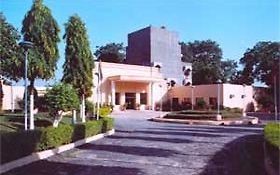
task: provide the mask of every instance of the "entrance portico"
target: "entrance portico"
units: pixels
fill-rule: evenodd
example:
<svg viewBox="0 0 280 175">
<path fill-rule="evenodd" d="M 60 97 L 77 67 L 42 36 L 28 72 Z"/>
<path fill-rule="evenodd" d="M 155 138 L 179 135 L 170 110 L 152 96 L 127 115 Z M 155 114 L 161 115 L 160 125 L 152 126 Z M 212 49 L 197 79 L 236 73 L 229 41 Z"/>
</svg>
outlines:
<svg viewBox="0 0 280 175">
<path fill-rule="evenodd" d="M 163 80 L 162 79 L 149 77 L 124 75 L 116 75 L 118 76 L 114 76 L 108 77 L 108 79 L 111 83 L 111 97 L 110 101 L 116 110 L 121 109 L 122 106 L 124 106 L 128 109 L 142 109 L 140 110 L 149 109 L 153 109 L 155 108 L 154 104 L 155 104 L 153 89 L 154 84 L 159 83 Z"/>
</svg>

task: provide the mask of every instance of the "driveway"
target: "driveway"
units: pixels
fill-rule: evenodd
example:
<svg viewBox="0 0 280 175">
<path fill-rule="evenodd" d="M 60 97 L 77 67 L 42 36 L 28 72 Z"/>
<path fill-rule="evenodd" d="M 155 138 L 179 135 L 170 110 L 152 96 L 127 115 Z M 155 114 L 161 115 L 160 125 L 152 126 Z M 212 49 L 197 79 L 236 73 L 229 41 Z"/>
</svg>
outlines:
<svg viewBox="0 0 280 175">
<path fill-rule="evenodd" d="M 112 136 L 84 145 L 74 149 L 38 162 L 33 163 L 6 173 L 16 175 L 22 174 L 35 175 L 68 175 L 153 175 L 186 175 L 191 174 L 208 175 L 245 175 L 249 174 L 260 175 L 264 175 L 262 141 L 262 128 L 254 127 L 205 126 L 164 123 L 159 123 L 147 121 L 148 118 L 160 115 L 160 112 L 148 111 L 128 111 L 114 113 L 111 115 L 115 118 L 116 126 L 116 133 Z"/>
</svg>

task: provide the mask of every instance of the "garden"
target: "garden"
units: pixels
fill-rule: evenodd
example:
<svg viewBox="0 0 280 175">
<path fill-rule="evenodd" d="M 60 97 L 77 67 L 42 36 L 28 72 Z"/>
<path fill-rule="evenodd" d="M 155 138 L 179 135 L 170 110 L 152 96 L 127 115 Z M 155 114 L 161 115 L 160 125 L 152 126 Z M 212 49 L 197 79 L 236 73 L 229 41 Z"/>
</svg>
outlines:
<svg viewBox="0 0 280 175">
<path fill-rule="evenodd" d="M 109 131 L 113 129 L 113 119 L 108 116 L 112 111 L 110 106 L 104 106 L 99 109 L 99 116 L 93 116 L 93 113 L 96 113 L 96 109 L 93 104 L 86 100 L 85 108 L 86 114 L 86 121 L 82 122 L 82 117 L 77 114 L 76 119 L 72 115 L 75 110 L 79 108 L 79 99 L 73 87 L 67 84 L 60 83 L 47 90 L 46 94 L 44 97 L 47 108 L 45 112 L 39 112 L 35 115 L 34 120 L 35 130 L 24 130 L 24 115 L 22 111 L 18 111 L 14 113 L 5 111 L 0 112 L 0 130 L 1 144 L 0 142 L 1 150 L 1 164 L 9 162 L 31 154 L 35 152 L 56 148 L 62 145 L 67 144 L 92 136 Z"/>
</svg>

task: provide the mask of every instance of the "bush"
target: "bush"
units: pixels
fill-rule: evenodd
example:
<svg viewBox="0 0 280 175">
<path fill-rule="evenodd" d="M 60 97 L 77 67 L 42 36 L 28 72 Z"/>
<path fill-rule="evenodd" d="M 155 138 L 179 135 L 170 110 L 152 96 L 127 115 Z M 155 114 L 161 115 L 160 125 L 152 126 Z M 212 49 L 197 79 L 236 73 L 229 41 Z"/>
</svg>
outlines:
<svg viewBox="0 0 280 175">
<path fill-rule="evenodd" d="M 112 111 L 111 107 L 109 106 L 104 106 L 100 108 L 99 110 L 100 114 L 99 112 L 100 117 L 107 117 Z"/>
<path fill-rule="evenodd" d="M 72 139 L 73 127 L 70 125 L 62 125 L 59 127 L 55 128 L 51 126 L 46 128 L 44 128 L 42 129 L 42 133 L 37 149 L 38 151 L 57 147 L 61 145 L 71 143 Z"/>
<path fill-rule="evenodd" d="M 111 130 L 113 127 L 113 119 L 108 117 L 98 120 L 90 121 L 85 123 L 74 125 L 67 125 L 61 124 L 59 127 L 55 128 L 51 126 L 46 128 L 42 128 L 35 130 L 23 131 L 17 132 L 1 133 L 1 164 L 29 155 L 34 152 L 40 151 L 52 148 L 55 148 L 61 145 L 66 144 L 98 134 L 104 132 Z"/>
<path fill-rule="evenodd" d="M 91 101 L 87 100 L 85 102 L 85 106 L 86 114 L 88 114 L 92 115 L 95 109 L 94 110 L 94 105 Z"/>
<path fill-rule="evenodd" d="M 280 123 L 270 123 L 265 126 L 264 131 L 265 141 L 266 151 L 272 162 L 272 166 L 278 171 L 279 171 L 279 163 L 280 145 Z"/>
<path fill-rule="evenodd" d="M 203 99 L 199 99 L 196 104 L 198 109 L 205 109 L 206 107 L 206 103 Z"/>
<path fill-rule="evenodd" d="M 45 96 L 49 111 L 50 111 L 50 117 L 51 115 L 54 119 L 54 123 L 53 126 L 57 128 L 58 124 L 62 119 L 62 112 L 70 111 L 74 109 L 77 109 L 79 105 L 79 99 L 77 94 L 75 90 L 71 85 L 61 83 L 52 87 L 52 89 L 48 90 Z"/>
</svg>

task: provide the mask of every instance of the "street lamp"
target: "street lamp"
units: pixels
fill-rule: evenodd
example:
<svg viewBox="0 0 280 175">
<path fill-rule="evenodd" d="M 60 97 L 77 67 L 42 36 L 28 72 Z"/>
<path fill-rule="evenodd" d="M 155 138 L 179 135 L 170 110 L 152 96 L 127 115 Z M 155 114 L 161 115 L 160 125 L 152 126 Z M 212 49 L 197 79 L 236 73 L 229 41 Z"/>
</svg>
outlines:
<svg viewBox="0 0 280 175">
<path fill-rule="evenodd" d="M 194 110 L 194 90 L 195 86 L 191 86 L 191 90 L 192 88 L 191 93 L 191 109 Z"/>
<path fill-rule="evenodd" d="M 219 80 L 217 82 L 218 86 L 217 84 L 217 93 L 218 91 L 217 98 L 217 102 L 218 100 L 217 107 L 217 113 L 216 120 L 221 120 L 222 118 L 222 117 L 220 113 L 220 85 L 222 82 L 223 81 Z"/>
<path fill-rule="evenodd" d="M 241 85 L 243 86 L 243 93 L 242 97 L 243 101 L 243 109 L 242 116 L 245 117 L 246 115 L 246 106 L 245 99 L 246 95 L 245 94 L 245 90 L 246 84 Z"/>
<path fill-rule="evenodd" d="M 29 41 L 23 41 L 18 44 L 24 49 L 25 59 L 25 106 L 24 110 L 25 122 L 25 130 L 27 130 L 27 102 L 28 104 L 27 99 L 27 82 L 28 80 L 27 75 L 28 59 L 28 49 L 33 47 L 33 43 Z M 34 129 L 34 118 L 32 118 L 34 117 L 30 118 L 30 129 Z"/>
</svg>

